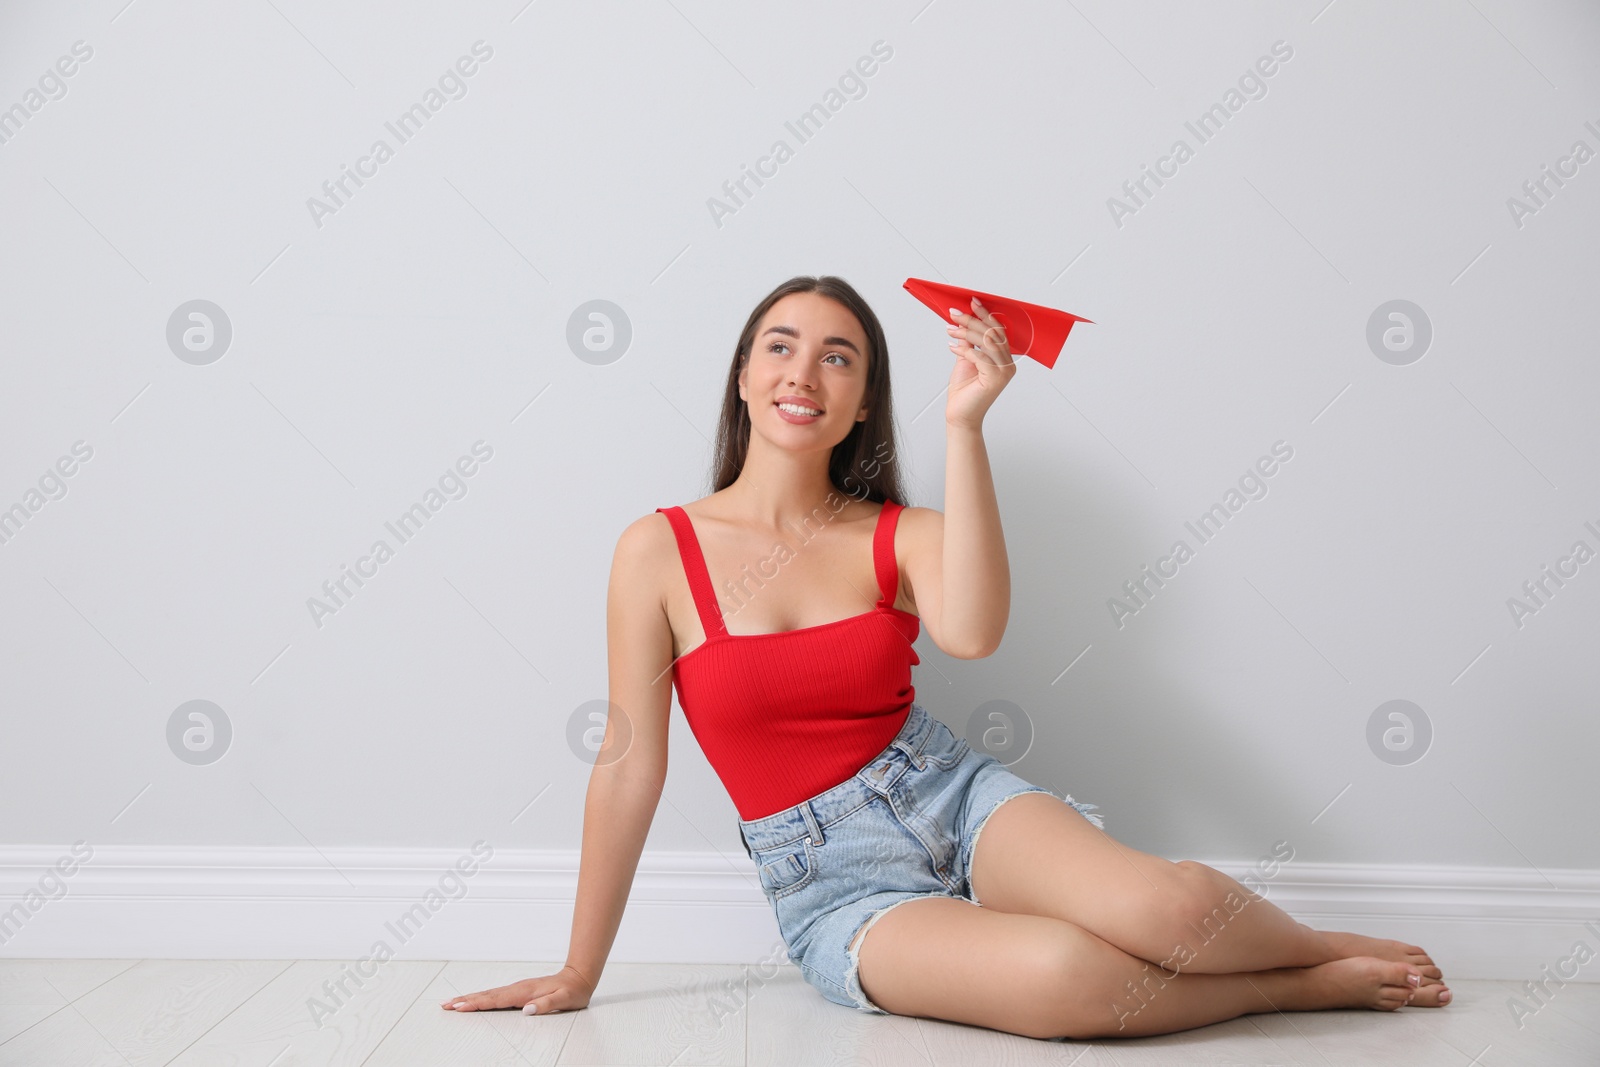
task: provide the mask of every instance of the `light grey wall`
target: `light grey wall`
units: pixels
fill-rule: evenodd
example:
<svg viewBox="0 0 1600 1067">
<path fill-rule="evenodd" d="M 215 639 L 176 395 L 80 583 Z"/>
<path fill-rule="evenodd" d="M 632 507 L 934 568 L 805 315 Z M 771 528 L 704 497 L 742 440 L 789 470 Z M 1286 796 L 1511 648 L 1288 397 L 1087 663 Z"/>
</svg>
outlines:
<svg viewBox="0 0 1600 1067">
<path fill-rule="evenodd" d="M 606 697 L 604 595 L 615 538 L 638 515 L 704 495 L 720 390 L 739 325 L 766 290 L 795 273 L 840 273 L 864 291 L 889 331 L 910 503 L 942 508 L 944 385 L 952 363 L 937 319 L 899 287 L 907 276 L 945 280 L 1087 315 L 1053 371 L 1026 361 L 986 423 L 1015 585 L 1010 630 L 993 658 L 957 662 L 921 638 L 917 698 L 959 731 L 1002 700 L 1031 742 L 1018 773 L 1098 804 L 1120 840 L 1167 855 L 1256 857 L 1286 839 L 1305 860 L 1594 868 L 1600 562 L 1588 561 L 1533 614 L 1515 620 L 1507 602 L 1580 543 L 1600 551 L 1594 301 L 1600 189 L 1600 11 L 1588 3 L 996 4 L 412 4 L 109 2 L 8 5 L 0 25 L 0 107 L 13 108 L 0 154 L 4 383 L 0 396 L 0 506 L 27 511 L 0 548 L 5 746 L 0 841 L 14 843 L 578 847 L 588 765 L 568 744 L 589 703 Z M 671 774 L 650 847 L 738 850 L 734 810 L 676 711 Z M 232 328 L 221 358 L 191 364 L 168 323 L 209 300 Z M 1290 455 L 1206 544 L 1186 528 L 1276 448 Z M 319 626 L 306 603 L 382 538 L 395 555 Z M 177 757 L 190 700 L 213 701 L 231 726 L 204 766 Z M 1416 705 L 1432 731 L 1386 763 L 1368 725 L 1398 699 Z M 568 340 L 593 300 L 616 304 L 632 336 L 599 358 Z M 1109 603 L 1182 539 L 1194 555 L 1135 613 L 1116 620 Z M 481 57 L 404 144 L 387 127 L 478 43 Z M 794 153 L 731 214 L 708 205 L 781 139 Z M 331 213 L 307 205 L 382 139 L 394 152 Z M 408 543 L 385 528 L 444 479 L 437 511 Z M 1392 300 L 1410 302 L 1413 344 L 1394 353 L 1377 342 Z M 785 126 L 838 88 L 836 113 L 804 144 Z M 1193 154 L 1135 199 L 1123 191 L 1183 140 Z M 1188 126 L 1218 103 L 1227 121 L 1203 143 Z M 876 48 L 893 53 L 857 84 L 846 75 Z M 1542 168 L 1577 167 L 1557 189 Z"/>
</svg>

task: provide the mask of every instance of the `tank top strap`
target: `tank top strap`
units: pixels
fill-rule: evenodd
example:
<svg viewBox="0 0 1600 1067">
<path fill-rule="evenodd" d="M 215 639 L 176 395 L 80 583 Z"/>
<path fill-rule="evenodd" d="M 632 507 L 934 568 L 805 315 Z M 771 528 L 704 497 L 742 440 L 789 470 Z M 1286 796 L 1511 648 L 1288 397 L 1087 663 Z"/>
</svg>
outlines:
<svg viewBox="0 0 1600 1067">
<path fill-rule="evenodd" d="M 894 540 L 898 517 L 904 506 L 887 499 L 881 509 L 874 535 L 874 563 L 876 575 L 882 596 L 876 606 L 880 608 L 892 608 L 896 600 L 899 581 L 898 569 L 894 548 Z"/>
<path fill-rule="evenodd" d="M 706 637 L 725 635 L 726 629 L 699 543 L 690 520 L 680 505 L 655 509 L 666 515 L 673 529 L 684 568 Z"/>
</svg>

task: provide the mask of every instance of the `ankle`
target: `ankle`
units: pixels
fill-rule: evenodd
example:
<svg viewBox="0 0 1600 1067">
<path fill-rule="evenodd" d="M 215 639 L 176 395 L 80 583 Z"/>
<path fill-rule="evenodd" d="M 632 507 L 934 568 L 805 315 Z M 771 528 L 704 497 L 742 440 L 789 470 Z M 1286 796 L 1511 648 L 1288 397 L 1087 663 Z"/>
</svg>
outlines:
<svg viewBox="0 0 1600 1067">
<path fill-rule="evenodd" d="M 1326 1006 L 1327 992 L 1325 985 L 1311 967 L 1287 967 L 1251 973 L 1244 975 L 1257 993 L 1257 1005 L 1248 1009 L 1252 1013 L 1315 1010 Z"/>
<path fill-rule="evenodd" d="M 1341 942 L 1336 934 L 1311 928 L 1301 924 L 1308 941 L 1313 947 L 1317 958 L 1312 962 L 1313 966 L 1345 958 L 1351 954 Z"/>
</svg>

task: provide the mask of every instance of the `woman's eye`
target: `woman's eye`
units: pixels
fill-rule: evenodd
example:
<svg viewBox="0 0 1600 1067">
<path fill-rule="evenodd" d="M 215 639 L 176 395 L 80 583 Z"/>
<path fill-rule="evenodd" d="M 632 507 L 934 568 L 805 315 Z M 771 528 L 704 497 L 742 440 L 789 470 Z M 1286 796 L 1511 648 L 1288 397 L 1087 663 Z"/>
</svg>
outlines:
<svg viewBox="0 0 1600 1067">
<path fill-rule="evenodd" d="M 834 352 L 823 358 L 832 358 L 836 357 L 842 361 L 841 365 L 847 366 L 852 361 L 841 353 Z M 771 343 L 768 347 L 769 351 L 776 353 L 780 348 L 787 349 L 789 346 L 784 342 L 779 341 Z"/>
</svg>

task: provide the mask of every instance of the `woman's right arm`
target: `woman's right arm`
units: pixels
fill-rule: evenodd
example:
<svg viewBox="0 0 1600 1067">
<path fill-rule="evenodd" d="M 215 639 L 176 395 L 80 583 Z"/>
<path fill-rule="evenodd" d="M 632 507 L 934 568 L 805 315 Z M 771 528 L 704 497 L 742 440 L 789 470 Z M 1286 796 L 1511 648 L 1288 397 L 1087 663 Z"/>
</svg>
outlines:
<svg viewBox="0 0 1600 1067">
<path fill-rule="evenodd" d="M 632 523 L 621 535 L 614 554 L 607 598 L 608 675 L 611 707 L 603 741 L 590 774 L 585 803 L 579 876 L 566 966 L 556 973 L 444 1001 L 442 1007 L 463 1010 L 521 1007 L 530 1015 L 581 1008 L 589 1003 L 614 941 L 666 777 L 673 639 L 666 611 L 662 564 L 672 533 L 663 516 L 653 513 Z"/>
</svg>

